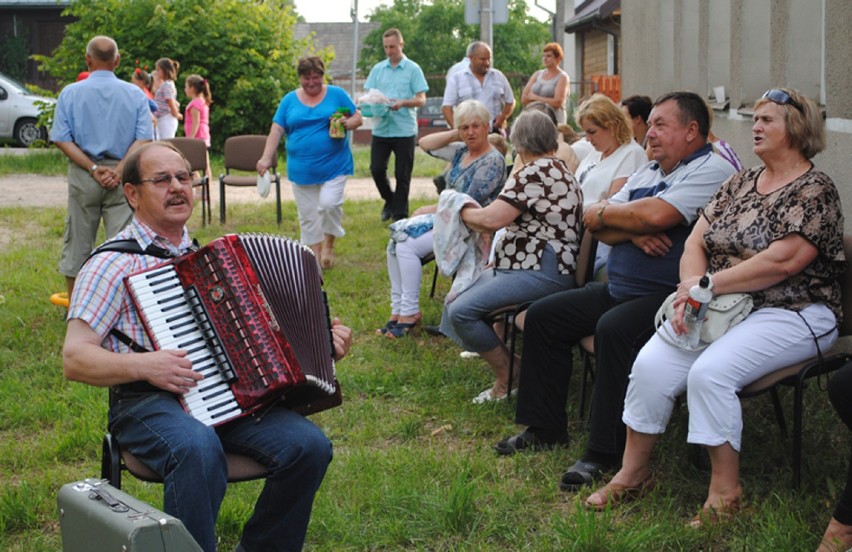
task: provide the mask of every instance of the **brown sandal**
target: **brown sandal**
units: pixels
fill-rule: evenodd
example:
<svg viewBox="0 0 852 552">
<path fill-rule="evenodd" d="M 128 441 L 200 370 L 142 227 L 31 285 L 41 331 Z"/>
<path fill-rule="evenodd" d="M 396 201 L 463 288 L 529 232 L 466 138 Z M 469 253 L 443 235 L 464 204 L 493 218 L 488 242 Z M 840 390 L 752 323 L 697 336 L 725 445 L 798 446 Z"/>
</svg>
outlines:
<svg viewBox="0 0 852 552">
<path fill-rule="evenodd" d="M 608 507 L 613 508 L 626 503 L 637 500 L 645 496 L 655 488 L 655 481 L 652 474 L 649 474 L 643 481 L 636 486 L 632 487 L 627 487 L 620 484 L 611 482 L 606 485 L 588 497 L 585 503 L 586 507 L 598 511 L 603 511 Z M 603 502 L 591 500 L 596 496 L 604 498 Z"/>
<path fill-rule="evenodd" d="M 739 497 L 719 507 L 709 506 L 704 508 L 686 524 L 687 526 L 694 529 L 700 529 L 704 527 L 710 527 L 731 521 L 742 511 L 743 505 Z"/>
</svg>

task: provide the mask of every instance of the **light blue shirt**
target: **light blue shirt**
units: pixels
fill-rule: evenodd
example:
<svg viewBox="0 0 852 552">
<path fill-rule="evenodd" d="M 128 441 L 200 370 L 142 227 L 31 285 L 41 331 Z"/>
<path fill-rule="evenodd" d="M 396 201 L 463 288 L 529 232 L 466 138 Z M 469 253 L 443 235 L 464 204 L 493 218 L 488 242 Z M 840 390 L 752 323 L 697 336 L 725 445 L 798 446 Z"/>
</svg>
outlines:
<svg viewBox="0 0 852 552">
<path fill-rule="evenodd" d="M 422 70 L 418 64 L 404 56 L 395 68 L 387 58 L 373 66 L 364 87 L 368 90 L 376 89 L 390 99 L 401 100 L 414 98 L 419 93 L 428 91 L 429 88 Z M 403 107 L 396 111 L 389 110 L 386 115 L 377 119 L 372 134 L 379 137 L 410 137 L 417 134 L 416 108 Z"/>
<path fill-rule="evenodd" d="M 73 142 L 94 161 L 100 161 L 106 157 L 118 160 L 122 159 L 133 142 L 137 140 L 153 140 L 153 127 L 147 98 L 137 86 L 119 79 L 110 70 L 93 71 L 87 79 L 67 86 L 60 93 L 55 112 L 53 125 L 50 132 L 50 139 L 55 142 Z"/>
</svg>

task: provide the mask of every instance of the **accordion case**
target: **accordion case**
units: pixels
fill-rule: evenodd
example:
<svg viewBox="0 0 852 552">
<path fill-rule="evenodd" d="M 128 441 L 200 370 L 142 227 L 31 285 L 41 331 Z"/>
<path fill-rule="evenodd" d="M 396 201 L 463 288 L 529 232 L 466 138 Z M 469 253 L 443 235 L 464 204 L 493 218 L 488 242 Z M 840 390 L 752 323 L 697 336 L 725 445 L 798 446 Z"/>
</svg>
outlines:
<svg viewBox="0 0 852 552">
<path fill-rule="evenodd" d="M 205 424 L 216 426 L 281 400 L 291 409 L 307 414 L 341 404 L 340 388 L 335 376 L 330 318 L 320 270 L 312 251 L 301 244 L 279 236 L 257 234 L 233 235 L 218 238 L 199 250 L 126 277 L 125 283 L 155 349 L 185 349 L 194 369 L 205 376 L 199 384 L 181 397 L 185 410 Z"/>
<path fill-rule="evenodd" d="M 62 485 L 57 497 L 61 533 L 64 552 L 90 552 L 95 550 L 137 552 L 202 552 L 201 548 L 192 537 L 181 521 L 113 487 L 104 481 L 92 479 Z"/>
</svg>

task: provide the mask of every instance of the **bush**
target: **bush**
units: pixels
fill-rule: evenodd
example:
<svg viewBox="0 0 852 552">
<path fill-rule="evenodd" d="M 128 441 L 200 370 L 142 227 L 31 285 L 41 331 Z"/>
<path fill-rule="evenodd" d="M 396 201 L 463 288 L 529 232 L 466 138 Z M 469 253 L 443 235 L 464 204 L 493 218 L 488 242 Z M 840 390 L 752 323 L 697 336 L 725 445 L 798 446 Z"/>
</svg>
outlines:
<svg viewBox="0 0 852 552">
<path fill-rule="evenodd" d="M 101 34 L 111 36 L 118 44 L 123 61 L 116 71 L 118 78 L 128 80 L 137 66 L 153 68 L 157 58 L 168 57 L 180 62 L 180 72 L 176 83 L 182 107 L 188 102 L 182 96 L 184 77 L 192 73 L 200 74 L 209 80 L 214 101 L 210 115 L 211 135 L 214 149 L 220 149 L 225 137 L 238 134 L 267 134 L 276 107 L 283 95 L 298 86 L 295 65 L 300 56 L 315 53 L 310 39 L 295 41 L 291 29 L 296 20 L 290 1 L 282 0 L 261 2 L 241 0 L 141 0 L 130 2 L 119 0 L 76 0 L 63 14 L 78 18 L 67 27 L 64 39 L 52 56 L 37 56 L 41 68 L 64 83 L 73 82 L 80 71 L 85 70 L 85 46 L 92 37 Z M 327 62 L 332 58 L 328 51 L 316 53 Z"/>
</svg>

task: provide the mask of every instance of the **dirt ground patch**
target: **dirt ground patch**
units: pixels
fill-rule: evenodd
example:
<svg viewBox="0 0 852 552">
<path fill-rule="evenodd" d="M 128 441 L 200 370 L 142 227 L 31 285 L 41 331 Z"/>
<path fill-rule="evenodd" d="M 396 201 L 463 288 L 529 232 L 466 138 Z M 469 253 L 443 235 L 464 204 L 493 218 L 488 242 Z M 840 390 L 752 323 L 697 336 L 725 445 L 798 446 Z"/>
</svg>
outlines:
<svg viewBox="0 0 852 552">
<path fill-rule="evenodd" d="M 0 207 L 61 207 L 67 205 L 67 181 L 65 176 L 13 175 L 0 178 Z M 379 195 L 371 178 L 350 178 L 346 187 L 345 194 L 346 200 L 379 200 Z M 270 202 L 274 202 L 274 189 L 266 199 L 261 199 L 255 187 L 229 187 L 226 192 L 227 202 Z M 432 198 L 437 200 L 437 193 L 430 178 L 414 178 L 411 183 L 410 198 Z M 282 180 L 281 189 L 282 201 L 294 201 L 290 183 Z M 215 211 L 219 201 L 218 180 L 211 184 L 211 198 Z"/>
</svg>

